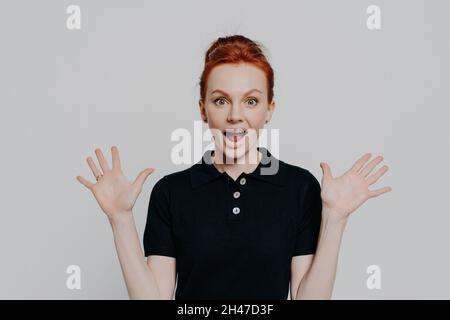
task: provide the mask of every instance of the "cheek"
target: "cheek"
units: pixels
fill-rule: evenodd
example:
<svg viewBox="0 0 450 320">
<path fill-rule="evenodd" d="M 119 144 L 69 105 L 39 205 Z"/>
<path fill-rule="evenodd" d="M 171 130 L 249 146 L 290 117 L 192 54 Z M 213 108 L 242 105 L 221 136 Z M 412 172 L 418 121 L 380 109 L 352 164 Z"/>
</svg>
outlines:
<svg viewBox="0 0 450 320">
<path fill-rule="evenodd" d="M 263 105 L 260 105 L 254 108 L 246 108 L 244 112 L 248 120 L 253 122 L 255 123 L 264 122 L 264 120 L 268 112 L 268 107 Z"/>
<path fill-rule="evenodd" d="M 210 120 L 216 123 L 220 123 L 227 119 L 228 113 L 227 109 L 225 108 L 220 108 L 216 107 L 213 105 L 209 106 L 207 106 L 205 111 L 207 115 Z"/>
<path fill-rule="evenodd" d="M 266 112 L 257 111 L 253 110 L 251 110 L 246 113 L 246 119 L 249 124 L 249 126 L 256 129 L 259 128 L 263 128 L 265 123 L 266 116 Z"/>
</svg>

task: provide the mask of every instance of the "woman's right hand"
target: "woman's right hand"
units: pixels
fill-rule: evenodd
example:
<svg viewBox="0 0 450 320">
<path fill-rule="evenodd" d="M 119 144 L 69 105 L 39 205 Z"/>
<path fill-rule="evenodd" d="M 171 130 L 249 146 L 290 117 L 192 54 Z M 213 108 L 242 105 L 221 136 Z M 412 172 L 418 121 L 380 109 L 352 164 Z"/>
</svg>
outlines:
<svg viewBox="0 0 450 320">
<path fill-rule="evenodd" d="M 100 206 L 111 221 L 124 215 L 131 214 L 132 210 L 137 198 L 142 191 L 142 187 L 146 179 L 154 170 L 154 168 L 148 168 L 140 172 L 136 179 L 131 184 L 126 178 L 122 172 L 118 150 L 116 146 L 112 146 L 111 150 L 112 156 L 112 168 L 110 169 L 107 161 L 98 147 L 95 151 L 101 170 L 98 169 L 91 157 L 87 157 L 87 162 L 95 177 L 101 175 L 96 183 L 93 183 L 80 176 L 76 177 L 78 181 L 91 190 Z"/>
</svg>

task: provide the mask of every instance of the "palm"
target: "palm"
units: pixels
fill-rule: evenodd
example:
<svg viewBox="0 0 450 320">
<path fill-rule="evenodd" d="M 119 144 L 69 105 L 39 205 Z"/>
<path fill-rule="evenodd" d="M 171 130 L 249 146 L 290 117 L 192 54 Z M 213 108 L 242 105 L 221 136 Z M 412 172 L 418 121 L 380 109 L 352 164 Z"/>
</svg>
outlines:
<svg viewBox="0 0 450 320">
<path fill-rule="evenodd" d="M 117 147 L 113 146 L 111 149 L 112 155 L 112 168 L 110 168 L 100 149 L 95 150 L 102 171 L 100 171 L 94 163 L 91 157 L 87 157 L 87 162 L 95 177 L 102 175 L 95 184 L 77 175 L 77 180 L 91 190 L 100 206 L 109 218 L 113 218 L 120 214 L 130 212 L 134 205 L 142 189 L 143 184 L 148 176 L 155 170 L 152 168 L 148 168 L 140 172 L 137 178 L 132 183 L 127 180 L 122 171 L 120 161 L 119 153 Z"/>
<path fill-rule="evenodd" d="M 362 168 L 371 156 L 368 152 L 358 160 L 349 170 L 339 177 L 333 178 L 329 166 L 325 163 L 320 163 L 323 171 L 321 196 L 322 198 L 323 206 L 330 209 L 343 217 L 347 217 L 367 200 L 371 198 L 392 190 L 389 186 L 375 190 L 369 190 L 369 186 L 377 181 L 388 169 L 386 165 L 381 168 L 375 173 L 369 176 L 374 167 L 384 159 L 380 155 Z"/>
<path fill-rule="evenodd" d="M 112 214 L 115 212 L 123 212 L 130 211 L 133 207 L 138 195 L 130 182 L 128 182 L 122 173 L 110 171 L 105 173 L 103 177 L 93 186 L 92 191 L 97 201 L 104 212 L 108 214 Z"/>
</svg>

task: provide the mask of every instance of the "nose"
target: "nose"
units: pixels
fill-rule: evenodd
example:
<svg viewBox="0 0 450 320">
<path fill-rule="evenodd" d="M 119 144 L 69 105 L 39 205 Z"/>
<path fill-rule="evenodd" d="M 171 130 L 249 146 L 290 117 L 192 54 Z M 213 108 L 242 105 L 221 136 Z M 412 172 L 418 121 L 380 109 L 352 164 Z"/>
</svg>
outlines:
<svg viewBox="0 0 450 320">
<path fill-rule="evenodd" d="M 238 122 L 243 120 L 242 115 L 241 105 L 238 103 L 233 103 L 231 106 L 230 111 L 227 118 L 229 122 Z"/>
</svg>

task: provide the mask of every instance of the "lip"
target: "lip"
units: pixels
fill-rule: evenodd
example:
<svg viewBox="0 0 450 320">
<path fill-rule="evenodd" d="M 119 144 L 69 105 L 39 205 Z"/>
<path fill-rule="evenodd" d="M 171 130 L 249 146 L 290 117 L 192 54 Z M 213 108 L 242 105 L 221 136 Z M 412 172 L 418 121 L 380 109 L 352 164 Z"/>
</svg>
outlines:
<svg viewBox="0 0 450 320">
<path fill-rule="evenodd" d="M 230 146 L 234 148 L 240 146 L 245 139 L 244 139 L 247 135 L 248 134 L 247 129 L 243 129 L 244 134 L 236 141 L 233 141 L 227 138 L 226 133 L 229 130 L 223 130 L 222 132 L 225 142 L 225 144 Z"/>
</svg>

